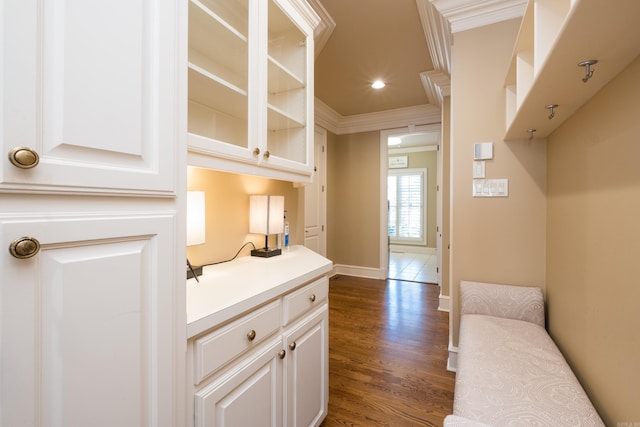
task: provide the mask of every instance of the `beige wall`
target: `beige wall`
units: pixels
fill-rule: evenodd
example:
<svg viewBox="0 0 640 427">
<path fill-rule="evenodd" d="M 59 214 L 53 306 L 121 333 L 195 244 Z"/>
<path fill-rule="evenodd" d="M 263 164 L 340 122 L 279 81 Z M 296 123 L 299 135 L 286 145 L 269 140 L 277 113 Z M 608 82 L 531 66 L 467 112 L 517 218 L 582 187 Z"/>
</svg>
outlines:
<svg viewBox="0 0 640 427">
<path fill-rule="evenodd" d="M 548 138 L 548 219 L 547 294 L 549 330 L 581 381 L 607 425 L 615 426 L 621 423 L 640 423 L 639 389 L 640 385 L 640 277 L 638 266 L 640 254 L 640 83 L 640 58 L 611 82 Z"/>
<path fill-rule="evenodd" d="M 452 303 L 451 329 L 453 345 L 457 345 L 459 320 L 457 295 L 460 280 L 468 280 L 545 287 L 546 173 L 546 150 L 544 142 L 531 141 L 504 142 L 505 124 L 505 104 L 504 81 L 519 26 L 519 19 L 454 34 L 451 110 L 451 248 L 450 272 Z M 486 161 L 486 178 L 507 178 L 509 182 L 509 198 L 472 198 L 473 143 L 494 142 L 494 158 Z"/>
<path fill-rule="evenodd" d="M 202 265 L 226 260 L 232 258 L 244 243 L 251 241 L 259 248 L 264 247 L 264 236 L 249 234 L 249 195 L 255 194 L 285 195 L 285 208 L 290 226 L 290 244 L 303 244 L 303 220 L 298 213 L 298 198 L 300 189 L 293 188 L 293 183 L 250 176 L 189 167 L 188 174 L 188 190 L 205 191 L 206 227 L 206 244 L 187 247 L 187 256 L 193 265 Z M 239 256 L 248 256 L 251 248 L 247 247 Z M 270 245 L 275 245 L 275 235 L 270 240 Z"/>
<path fill-rule="evenodd" d="M 380 139 L 379 132 L 368 132 L 344 135 L 334 135 L 329 132 L 327 139 L 328 148 L 327 169 L 327 257 L 337 264 L 350 266 L 380 268 Z"/>
<path fill-rule="evenodd" d="M 437 196 L 436 192 L 437 178 L 437 151 L 404 152 L 400 150 L 396 150 L 389 156 L 404 155 L 408 156 L 408 168 L 420 168 L 427 169 L 426 206 L 426 245 L 418 245 L 423 247 L 436 248 L 436 206 Z M 413 246 L 406 244 L 402 244 L 406 246 Z"/>
</svg>

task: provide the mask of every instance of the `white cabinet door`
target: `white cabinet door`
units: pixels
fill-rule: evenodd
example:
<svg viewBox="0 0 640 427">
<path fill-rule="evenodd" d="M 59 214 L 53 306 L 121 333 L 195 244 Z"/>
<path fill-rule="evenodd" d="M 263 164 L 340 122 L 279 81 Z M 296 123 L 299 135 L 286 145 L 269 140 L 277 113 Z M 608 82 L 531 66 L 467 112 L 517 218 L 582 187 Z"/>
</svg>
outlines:
<svg viewBox="0 0 640 427">
<path fill-rule="evenodd" d="M 324 306 L 301 322 L 285 335 L 285 343 L 289 351 L 286 358 L 287 368 L 286 372 L 287 378 L 287 427 L 299 427 L 318 426 L 327 414 L 328 408 L 328 305 Z"/>
<path fill-rule="evenodd" d="M 174 193 L 175 185 L 178 129 L 177 120 L 178 81 L 177 68 L 179 2 L 159 0 L 113 0 L 100 2 L 81 0 L 2 0 L 0 7 L 0 25 L 4 29 L 1 53 L 0 121 L 2 153 L 0 161 L 0 190 L 153 194 Z M 16 166 L 9 161 L 9 154 L 18 147 L 26 147 L 39 154 L 39 164 L 31 169 Z M 17 163 L 30 167 L 33 157 L 25 150 L 19 150 Z"/>
<path fill-rule="evenodd" d="M 220 376 L 211 384 L 197 392 L 195 396 L 195 427 L 233 427 L 237 426 L 266 427 L 282 427 L 282 361 L 279 353 L 282 349 L 282 343 L 279 339 L 263 346 L 261 350 L 251 355 Z"/>
<path fill-rule="evenodd" d="M 80 215 L 42 213 L 0 214 L 1 257 L 0 312 L 1 384 L 0 425 L 29 427 L 42 426 L 172 426 L 176 417 L 175 408 L 174 357 L 179 344 L 174 337 L 177 314 L 173 308 L 174 294 L 174 265 L 166 260 L 174 259 L 175 245 L 173 233 L 175 218 L 170 215 L 91 215 L 85 212 Z M 16 259 L 7 250 L 13 241 L 24 236 L 36 237 L 42 247 L 32 258 Z"/>
</svg>

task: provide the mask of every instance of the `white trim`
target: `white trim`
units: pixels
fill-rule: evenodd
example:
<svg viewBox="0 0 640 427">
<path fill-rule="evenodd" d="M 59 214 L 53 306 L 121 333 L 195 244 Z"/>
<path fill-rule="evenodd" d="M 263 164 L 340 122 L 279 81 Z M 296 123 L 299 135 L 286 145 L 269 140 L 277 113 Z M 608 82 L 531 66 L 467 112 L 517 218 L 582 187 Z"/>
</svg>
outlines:
<svg viewBox="0 0 640 427">
<path fill-rule="evenodd" d="M 436 255 L 437 251 L 437 248 L 422 246 L 403 245 L 397 244 L 391 244 L 390 247 L 391 252 L 408 253 L 424 254 L 431 255 Z"/>
<path fill-rule="evenodd" d="M 450 75 L 451 65 L 451 47 L 452 43 L 449 23 L 428 0 L 416 0 L 418 10 L 434 69 L 444 73 L 446 75 Z"/>
<path fill-rule="evenodd" d="M 317 58 L 319 54 L 330 37 L 336 26 L 335 22 L 326 10 L 319 0 L 307 0 L 310 5 L 314 10 L 321 20 L 315 28 L 314 37 L 315 58 Z"/>
<path fill-rule="evenodd" d="M 443 97 L 450 96 L 450 88 L 451 84 L 449 75 L 437 70 L 421 72 L 420 77 L 424 89 L 430 102 L 439 106 L 441 106 L 443 101 Z"/>
<path fill-rule="evenodd" d="M 443 293 L 440 293 L 439 298 L 439 304 L 438 311 L 446 312 L 450 312 L 450 297 L 442 294 Z"/>
<path fill-rule="evenodd" d="M 342 116 L 318 98 L 315 98 L 315 123 L 337 135 L 357 133 L 371 131 L 377 131 L 402 127 L 435 124 L 441 123 L 441 111 L 439 107 L 434 105 L 429 104 L 371 113 L 348 116 Z"/>
<path fill-rule="evenodd" d="M 388 151 L 390 155 L 400 154 L 407 153 L 426 152 L 431 151 L 438 151 L 437 143 L 432 145 L 422 146 L 417 147 L 397 148 L 389 148 Z"/>
<path fill-rule="evenodd" d="M 451 372 L 456 372 L 457 368 L 457 364 L 458 350 L 457 346 L 454 346 L 450 344 L 448 348 L 449 356 L 448 355 L 447 366 L 447 370 Z"/>
<path fill-rule="evenodd" d="M 452 33 L 468 30 L 516 18 L 523 17 L 528 0 L 431 0 L 431 2 L 442 15 L 445 18 L 449 21 Z"/>
<path fill-rule="evenodd" d="M 386 274 L 383 270 L 376 268 L 358 266 L 354 266 L 339 264 L 334 264 L 333 270 L 331 276 L 339 275 L 343 275 L 366 278 L 373 279 L 382 280 L 386 279 Z"/>
</svg>

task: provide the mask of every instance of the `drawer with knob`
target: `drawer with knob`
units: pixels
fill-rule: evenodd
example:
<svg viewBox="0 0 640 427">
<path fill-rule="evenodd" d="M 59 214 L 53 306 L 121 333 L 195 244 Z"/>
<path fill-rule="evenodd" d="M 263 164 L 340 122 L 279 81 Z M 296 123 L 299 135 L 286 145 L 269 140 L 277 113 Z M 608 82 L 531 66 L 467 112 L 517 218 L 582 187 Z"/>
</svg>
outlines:
<svg viewBox="0 0 640 427">
<path fill-rule="evenodd" d="M 280 315 L 281 305 L 279 299 L 232 322 L 225 326 L 195 340 L 194 363 L 194 384 L 198 384 L 207 377 L 247 350 L 253 347 L 279 330 L 280 324 Z"/>
<path fill-rule="evenodd" d="M 312 309 L 319 306 L 327 301 L 329 288 L 329 279 L 325 276 L 285 296 L 283 306 L 283 325 L 286 325 Z"/>
</svg>

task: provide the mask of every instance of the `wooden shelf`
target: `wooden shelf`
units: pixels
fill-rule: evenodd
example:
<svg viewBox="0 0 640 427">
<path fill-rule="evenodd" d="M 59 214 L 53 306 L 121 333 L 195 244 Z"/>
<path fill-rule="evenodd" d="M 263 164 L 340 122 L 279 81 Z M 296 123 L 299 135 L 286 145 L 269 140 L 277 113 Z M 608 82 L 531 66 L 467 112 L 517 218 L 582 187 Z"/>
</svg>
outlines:
<svg viewBox="0 0 640 427">
<path fill-rule="evenodd" d="M 544 18 L 537 22 L 531 14 L 536 12 L 535 2 L 530 0 L 520 34 L 529 40 L 518 40 L 506 81 L 507 101 L 507 131 L 504 140 L 529 139 L 528 129 L 536 129 L 534 138 L 545 138 L 573 114 L 581 106 L 630 63 L 640 52 L 640 26 L 637 21 L 640 11 L 640 3 L 636 0 L 574 0 L 570 5 L 564 18 L 555 17 L 548 30 L 557 33 L 557 37 L 539 37 L 535 34 L 547 30 Z M 583 83 L 584 69 L 577 64 L 590 58 L 600 61 L 593 67 L 595 75 L 587 82 Z M 530 76 L 518 71 L 518 60 L 522 64 L 526 58 L 532 59 Z M 544 106 L 557 103 L 554 119 L 548 119 L 549 112 Z M 546 47 L 536 49 L 535 42 L 546 43 Z M 532 33 L 530 27 L 532 22 L 534 27 Z M 542 1 L 544 5 L 550 2 Z M 533 43 L 530 41 L 533 33 Z"/>
</svg>

